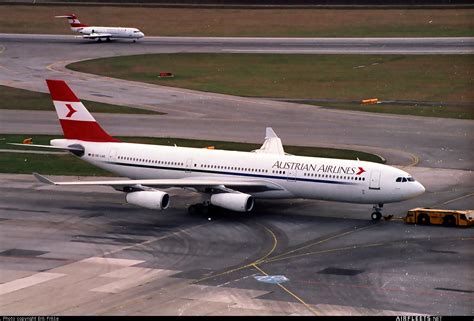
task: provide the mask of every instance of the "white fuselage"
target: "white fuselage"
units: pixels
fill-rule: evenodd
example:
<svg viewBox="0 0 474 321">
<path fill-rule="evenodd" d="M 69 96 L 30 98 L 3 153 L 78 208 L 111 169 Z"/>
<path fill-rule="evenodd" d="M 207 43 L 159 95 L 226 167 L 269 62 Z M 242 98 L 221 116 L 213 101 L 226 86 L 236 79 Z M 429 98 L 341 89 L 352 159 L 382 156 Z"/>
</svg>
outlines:
<svg viewBox="0 0 474 321">
<path fill-rule="evenodd" d="M 116 38 L 137 39 L 144 38 L 144 34 L 140 30 L 136 28 L 114 27 L 103 27 L 87 26 L 89 27 L 74 28 L 70 28 L 74 31 L 76 31 L 84 35 L 101 34 L 106 34 L 111 36 L 108 38 Z"/>
<path fill-rule="evenodd" d="M 424 189 L 421 184 L 413 180 L 409 174 L 399 169 L 390 166 L 364 161 L 335 159 L 219 150 L 125 143 L 105 143 L 87 142 L 75 140 L 58 139 L 50 141 L 53 146 L 68 146 L 79 143 L 86 150 L 81 159 L 113 173 L 134 179 L 164 179 L 224 177 L 229 180 L 238 179 L 268 181 L 280 186 L 282 190 L 266 191 L 241 191 L 257 198 L 301 198 L 372 204 L 396 202 L 414 197 L 423 193 Z"/>
</svg>

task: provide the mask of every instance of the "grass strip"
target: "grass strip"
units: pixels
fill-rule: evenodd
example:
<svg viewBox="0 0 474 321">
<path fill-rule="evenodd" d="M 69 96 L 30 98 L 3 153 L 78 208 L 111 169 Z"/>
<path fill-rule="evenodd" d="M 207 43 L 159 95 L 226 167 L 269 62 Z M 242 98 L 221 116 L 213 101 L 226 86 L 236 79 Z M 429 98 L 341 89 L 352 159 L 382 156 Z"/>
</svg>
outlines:
<svg viewBox="0 0 474 321">
<path fill-rule="evenodd" d="M 372 104 L 365 105 L 357 103 L 333 103 L 324 102 L 320 103 L 311 103 L 311 104 L 329 109 L 354 110 L 367 112 L 399 114 L 407 115 L 431 117 L 466 119 L 474 119 L 474 104 L 471 106 L 459 106 L 453 105 L 447 106 L 444 104 L 432 105 L 432 106 L 413 104 L 392 104 L 388 103 Z"/>
<path fill-rule="evenodd" d="M 49 94 L 9 87 L 0 85 L 0 109 L 23 110 L 31 110 L 54 111 L 54 107 Z M 90 112 L 97 113 L 110 113 L 133 114 L 164 114 L 155 111 L 129 107 L 97 102 L 85 100 L 81 100 Z"/>
<path fill-rule="evenodd" d="M 177 8 L 126 7 L 91 5 L 84 6 L 64 5 L 44 6 L 37 4 L 20 6 L 10 5 L 0 5 L 0 30 L 5 33 L 29 33 L 72 34 L 66 19 L 54 19 L 55 15 L 75 13 L 81 22 L 93 26 L 122 26 L 139 28 L 148 36 L 228 36 L 293 37 L 436 37 L 474 36 L 474 9 L 368 9 L 233 9 Z"/>
<path fill-rule="evenodd" d="M 368 98 L 375 98 L 388 101 L 399 100 L 440 102 L 437 108 L 426 108 L 418 105 L 413 108 L 402 108 L 396 105 L 377 106 L 376 112 L 451 118 L 474 119 L 474 64 L 472 55 L 313 55 L 291 54 L 233 54 L 211 53 L 175 53 L 173 54 L 153 54 L 96 59 L 70 64 L 68 68 L 83 72 L 161 85 L 242 96 L 299 99 L 360 100 Z M 331 108 L 373 111 L 357 104 L 322 104 Z M 174 73 L 174 78 L 158 78 L 159 71 L 168 71 Z"/>
</svg>

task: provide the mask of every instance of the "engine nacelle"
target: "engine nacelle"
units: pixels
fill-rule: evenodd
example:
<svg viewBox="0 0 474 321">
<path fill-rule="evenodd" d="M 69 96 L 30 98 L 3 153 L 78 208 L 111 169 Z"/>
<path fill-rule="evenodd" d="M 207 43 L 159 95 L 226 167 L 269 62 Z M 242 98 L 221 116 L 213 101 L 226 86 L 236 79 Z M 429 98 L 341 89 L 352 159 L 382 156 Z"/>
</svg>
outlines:
<svg viewBox="0 0 474 321">
<path fill-rule="evenodd" d="M 220 193 L 211 195 L 210 202 L 213 205 L 227 209 L 240 212 L 248 212 L 252 210 L 254 205 L 254 200 L 252 196 L 247 194 L 241 193 Z"/>
<path fill-rule="evenodd" d="M 131 192 L 126 194 L 126 199 L 127 203 L 131 204 L 150 209 L 158 210 L 162 210 L 168 208 L 170 199 L 169 194 L 161 191 L 156 190 L 154 191 L 141 191 Z"/>
</svg>

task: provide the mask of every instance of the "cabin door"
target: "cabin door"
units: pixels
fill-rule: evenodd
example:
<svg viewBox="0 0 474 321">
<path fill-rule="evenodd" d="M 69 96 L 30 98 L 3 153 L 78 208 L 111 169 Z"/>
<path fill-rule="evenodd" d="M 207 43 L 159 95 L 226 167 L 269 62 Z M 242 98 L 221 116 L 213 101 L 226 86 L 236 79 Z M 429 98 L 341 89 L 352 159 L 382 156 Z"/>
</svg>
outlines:
<svg viewBox="0 0 474 321">
<path fill-rule="evenodd" d="M 185 173 L 191 173 L 192 169 L 192 159 L 187 159 L 186 162 Z"/>
<path fill-rule="evenodd" d="M 372 170 L 374 171 L 371 171 L 370 181 L 369 185 L 369 189 L 378 190 L 380 190 L 380 180 L 381 172 L 377 170 Z"/>
<path fill-rule="evenodd" d="M 117 159 L 117 150 L 115 149 L 111 149 L 109 152 L 109 161 L 111 162 L 115 162 Z"/>
<path fill-rule="evenodd" d="M 297 177 L 297 170 L 288 170 L 287 173 L 287 180 L 293 182 L 295 182 Z"/>
</svg>

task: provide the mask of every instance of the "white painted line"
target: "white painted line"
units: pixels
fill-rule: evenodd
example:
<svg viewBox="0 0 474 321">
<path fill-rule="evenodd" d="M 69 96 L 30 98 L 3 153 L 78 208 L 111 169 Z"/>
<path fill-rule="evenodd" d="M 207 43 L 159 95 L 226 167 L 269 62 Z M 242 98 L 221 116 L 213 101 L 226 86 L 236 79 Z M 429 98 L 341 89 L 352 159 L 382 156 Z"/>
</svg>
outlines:
<svg viewBox="0 0 474 321">
<path fill-rule="evenodd" d="M 145 274 L 154 271 L 154 269 L 147 268 L 133 267 L 126 267 L 124 268 L 123 268 L 99 275 L 101 277 L 113 278 L 117 278 L 121 279 L 130 278 Z M 178 272 L 173 272 L 176 273 Z"/>
<path fill-rule="evenodd" d="M 339 50 L 337 49 L 320 49 L 317 48 L 313 49 L 222 49 L 221 52 L 236 53 L 294 53 L 333 54 L 408 54 L 406 53 L 415 54 L 470 54 L 474 53 L 474 49 L 435 49 L 437 48 L 429 49 L 398 49 L 400 50 L 392 49 L 379 49 L 375 48 L 357 49 L 347 49 L 343 48 Z"/>
<path fill-rule="evenodd" d="M 187 293 L 182 296 L 182 298 L 186 299 L 204 301 L 222 303 L 235 304 L 244 301 L 248 301 L 255 298 L 270 293 L 267 291 L 246 289 L 228 288 L 222 287 L 202 286 L 198 287 L 195 285 L 193 285 L 193 290 L 190 289 Z"/>
<path fill-rule="evenodd" d="M 119 271 L 116 273 L 112 272 L 100 276 L 102 277 L 107 275 L 109 277 L 121 277 L 121 279 L 99 287 L 90 290 L 95 292 L 112 293 L 116 293 L 141 285 L 149 282 L 155 279 L 166 277 L 177 272 L 175 271 L 155 269 L 142 269 L 138 268 L 131 270 Z"/>
<path fill-rule="evenodd" d="M 64 276 L 66 274 L 54 273 L 41 272 L 36 274 L 23 278 L 11 281 L 0 285 L 0 295 L 2 295 L 33 286 L 48 281 Z"/>
<path fill-rule="evenodd" d="M 85 259 L 79 262 L 89 263 L 98 264 L 114 265 L 123 266 L 131 266 L 139 264 L 145 262 L 141 260 L 119 259 L 115 258 L 91 257 L 91 258 Z"/>
</svg>

